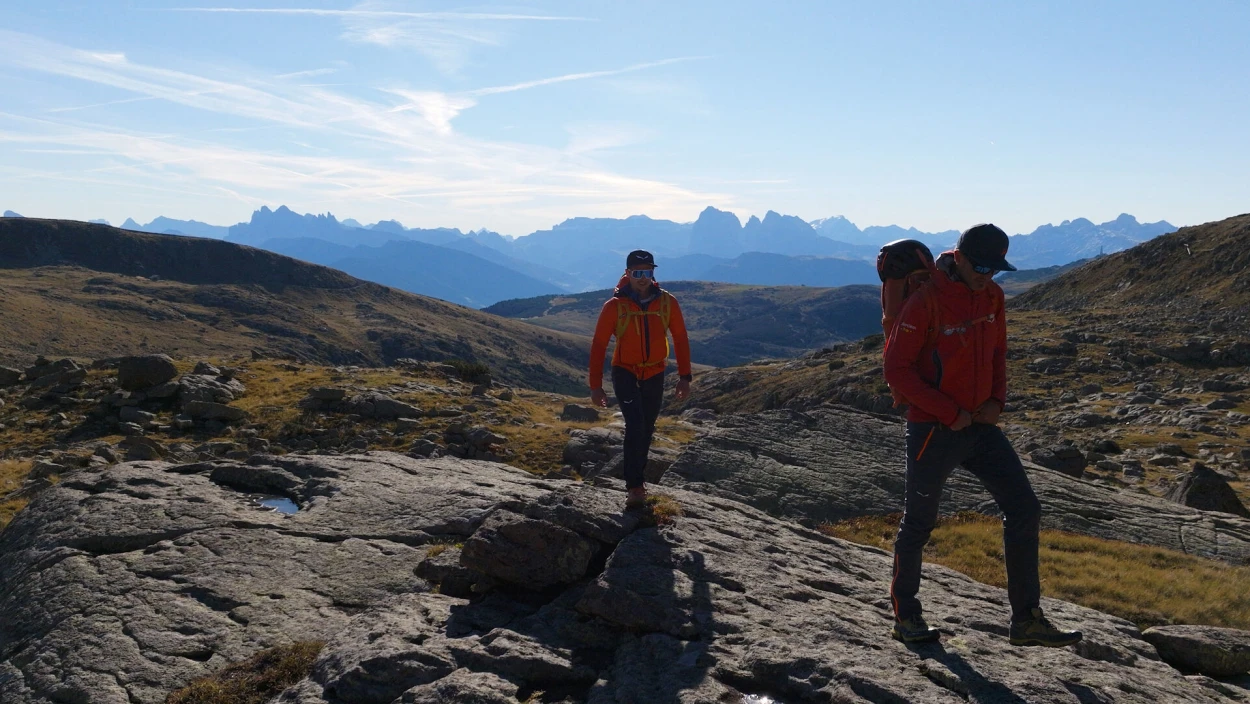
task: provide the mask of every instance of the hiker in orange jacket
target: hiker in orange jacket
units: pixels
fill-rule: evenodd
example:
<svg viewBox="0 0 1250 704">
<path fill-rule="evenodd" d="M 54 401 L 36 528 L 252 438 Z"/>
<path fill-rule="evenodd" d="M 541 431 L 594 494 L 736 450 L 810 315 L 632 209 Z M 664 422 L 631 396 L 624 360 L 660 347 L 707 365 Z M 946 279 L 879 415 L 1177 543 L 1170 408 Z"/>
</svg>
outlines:
<svg viewBox="0 0 1250 704">
<path fill-rule="evenodd" d="M 925 622 L 917 595 L 921 576 L 922 552 L 935 525 L 943 484 L 957 465 L 977 476 L 1004 513 L 1004 551 L 1012 616 L 1008 637 L 1013 645 L 1065 646 L 1081 641 L 1081 632 L 1058 629 L 1041 612 L 1038 558 L 1041 507 L 1019 458 L 997 423 L 1006 401 L 1006 325 L 1003 293 L 992 277 L 999 271 L 1015 271 L 1005 258 L 1010 243 L 1007 234 L 993 224 L 981 224 L 962 232 L 956 250 L 940 255 L 928 282 L 907 298 L 889 334 L 884 355 L 884 375 L 894 393 L 907 401 L 905 510 L 895 543 L 891 597 L 896 616 L 892 636 L 905 643 L 932 642 L 941 634 Z"/>
<path fill-rule="evenodd" d="M 680 376 L 675 391 L 676 398 L 682 400 L 688 396 L 692 377 L 689 341 L 680 308 L 675 297 L 658 286 L 654 279 L 655 266 L 653 255 L 645 250 L 635 250 L 627 256 L 626 269 L 612 297 L 604 305 L 599 316 L 592 343 L 589 366 L 589 381 L 592 402 L 601 407 L 607 407 L 607 397 L 602 388 L 603 364 L 609 338 L 617 338 L 612 357 L 612 383 L 625 423 L 623 468 L 628 494 L 626 505 L 630 508 L 640 507 L 645 501 L 644 471 L 652 438 L 662 402 L 665 371 L 669 355 L 668 333 L 671 332 Z"/>
</svg>

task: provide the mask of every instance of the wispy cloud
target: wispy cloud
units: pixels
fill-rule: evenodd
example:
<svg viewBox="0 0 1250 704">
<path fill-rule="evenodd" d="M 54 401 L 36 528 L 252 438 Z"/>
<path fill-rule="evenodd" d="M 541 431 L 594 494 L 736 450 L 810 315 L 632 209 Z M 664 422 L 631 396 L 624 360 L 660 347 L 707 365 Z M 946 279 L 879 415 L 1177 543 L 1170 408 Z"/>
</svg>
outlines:
<svg viewBox="0 0 1250 704">
<path fill-rule="evenodd" d="M 369 1 L 350 9 L 219 7 L 169 8 L 170 12 L 182 12 L 326 17 L 339 20 L 343 26 L 343 38 L 351 41 L 391 47 L 409 47 L 425 55 L 444 73 L 456 73 L 463 64 L 467 53 L 474 47 L 502 44 L 504 34 L 503 25 L 518 22 L 575 22 L 594 21 L 588 17 L 496 12 L 422 12 L 390 9 L 383 2 Z"/>
<path fill-rule="evenodd" d="M 290 15 L 306 15 L 340 17 L 404 18 L 438 20 L 485 20 L 508 21 L 520 20 L 541 21 L 589 21 L 589 18 L 573 16 L 555 16 L 501 13 L 459 12 L 428 12 L 373 10 L 363 8 L 342 10 L 311 8 L 248 8 L 226 7 L 194 7 L 192 8 L 170 8 L 166 11 L 177 12 L 244 13 Z"/>
<path fill-rule="evenodd" d="M 582 72 L 458 94 L 408 90 L 382 91 L 382 100 L 370 100 L 324 88 L 303 88 L 259 75 L 200 75 L 76 49 L 20 33 L 0 30 L 0 64 L 116 88 L 132 94 L 124 100 L 160 100 L 229 117 L 243 124 L 211 132 L 145 133 L 119 123 L 107 124 L 62 121 L 59 115 L 36 116 L 0 113 L 0 140 L 17 149 L 59 149 L 99 153 L 95 165 L 67 171 L 38 170 L 29 177 L 51 180 L 118 179 L 214 195 L 257 202 L 283 202 L 316 210 L 388 203 L 389 212 L 435 209 L 489 224 L 506 207 L 508 221 L 558 222 L 571 211 L 600 216 L 622 216 L 643 211 L 659 216 L 684 217 L 708 204 L 730 207 L 730 197 L 662 181 L 616 175 L 591 160 L 592 152 L 642 138 L 621 125 L 574 131 L 568 149 L 475 139 L 454 130 L 455 115 L 492 95 L 690 60 L 681 58 L 605 71 Z M 282 129 L 283 140 L 243 141 L 241 130 Z M 332 151 L 311 153 L 301 145 Z"/>
<path fill-rule="evenodd" d="M 319 76 L 332 74 L 338 72 L 337 68 L 328 68 L 323 68 L 299 71 L 277 75 L 275 78 L 280 79 L 302 78 Z"/>
<path fill-rule="evenodd" d="M 691 56 L 693 57 L 678 57 L 637 64 L 618 69 L 566 74 L 559 76 L 517 83 L 516 84 L 478 89 L 465 92 L 470 96 L 482 96 L 512 92 L 538 87 L 566 82 L 613 76 L 640 71 L 647 69 L 684 62 L 702 60 L 709 57 Z"/>
<path fill-rule="evenodd" d="M 475 98 L 514 92 L 569 82 L 621 75 L 688 61 L 700 60 L 707 57 L 677 57 L 650 62 L 637 64 L 618 69 L 573 73 L 507 85 L 475 89 L 456 94 L 402 89 L 388 89 L 390 93 L 404 98 L 407 102 L 392 108 L 392 112 L 412 110 L 423 116 L 430 125 L 441 134 L 448 134 L 451 123 L 458 114 L 478 104 Z"/>
</svg>

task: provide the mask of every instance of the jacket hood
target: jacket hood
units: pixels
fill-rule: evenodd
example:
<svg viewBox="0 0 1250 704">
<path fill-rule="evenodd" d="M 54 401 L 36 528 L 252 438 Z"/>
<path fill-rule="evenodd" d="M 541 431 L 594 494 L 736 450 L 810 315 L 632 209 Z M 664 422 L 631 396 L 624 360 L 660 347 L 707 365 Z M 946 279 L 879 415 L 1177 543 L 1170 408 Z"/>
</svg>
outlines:
<svg viewBox="0 0 1250 704">
<path fill-rule="evenodd" d="M 970 291 L 975 295 L 989 295 L 994 289 L 998 288 L 997 283 L 992 281 L 981 291 L 971 291 L 958 276 L 955 267 L 955 254 L 953 250 L 941 253 L 934 262 L 935 275 L 931 277 L 939 290 L 950 290 L 956 286 L 963 287 L 965 294 Z"/>
<path fill-rule="evenodd" d="M 616 286 L 613 293 L 613 297 L 630 297 L 630 276 L 626 274 L 621 277 Z M 659 294 L 661 290 L 658 284 L 653 280 L 651 286 L 651 293 L 657 295 Z"/>
</svg>

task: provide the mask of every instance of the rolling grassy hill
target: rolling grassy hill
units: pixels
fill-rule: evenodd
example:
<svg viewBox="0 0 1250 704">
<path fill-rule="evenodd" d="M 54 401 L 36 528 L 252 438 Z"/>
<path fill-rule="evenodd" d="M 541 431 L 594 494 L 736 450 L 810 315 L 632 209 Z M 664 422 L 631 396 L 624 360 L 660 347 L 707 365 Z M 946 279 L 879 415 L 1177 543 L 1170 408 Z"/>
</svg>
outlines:
<svg viewBox="0 0 1250 704">
<path fill-rule="evenodd" d="M 790 357 L 838 342 L 857 339 L 880 329 L 879 289 L 874 286 L 851 286 L 835 288 L 817 288 L 797 286 L 758 286 L 735 284 L 679 281 L 661 284 L 676 296 L 682 308 L 691 342 L 693 362 L 717 366 L 729 366 L 763 358 Z M 555 330 L 590 336 L 604 301 L 611 295 L 610 289 L 579 294 L 539 297 L 502 301 L 483 311 L 526 321 Z"/>
<path fill-rule="evenodd" d="M 1144 306 L 1167 309 L 1161 316 L 1185 315 L 1189 311 L 1217 308 L 1244 315 L 1250 308 L 1250 213 L 1224 220 L 1181 229 L 1173 233 L 1161 236 L 1130 249 L 1098 259 L 1035 287 L 1013 300 L 1012 307 L 1020 309 L 1076 310 L 1088 308 L 1113 308 L 1119 306 Z"/>
<path fill-rule="evenodd" d="M 433 361 L 460 359 L 488 364 L 497 379 L 535 389 L 584 391 L 584 370 L 590 342 L 581 337 L 487 315 L 474 310 L 356 279 L 342 272 L 253 248 L 216 240 L 132 232 L 101 225 L 56 220 L 0 219 L 0 364 L 25 365 L 38 355 L 92 359 L 151 351 L 186 357 L 225 357 L 249 351 L 329 364 L 383 365 L 405 357 Z"/>
</svg>

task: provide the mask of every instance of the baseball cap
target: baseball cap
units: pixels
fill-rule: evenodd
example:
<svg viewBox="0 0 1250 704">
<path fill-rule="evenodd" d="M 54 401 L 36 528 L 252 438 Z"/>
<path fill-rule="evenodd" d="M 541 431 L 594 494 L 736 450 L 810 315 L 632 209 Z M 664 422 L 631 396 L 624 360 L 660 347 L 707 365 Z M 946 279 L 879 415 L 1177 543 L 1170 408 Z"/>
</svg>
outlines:
<svg viewBox="0 0 1250 704">
<path fill-rule="evenodd" d="M 655 266 L 654 257 L 650 252 L 643 250 L 636 250 L 628 253 L 626 267 L 631 268 L 637 266 L 646 265 Z"/>
<path fill-rule="evenodd" d="M 1001 271 L 1017 271 L 1016 267 L 1007 262 L 1005 258 L 1009 247 L 1009 236 L 1000 228 L 992 224 L 987 223 L 976 225 L 966 230 L 961 234 L 956 248 L 975 265 Z"/>
</svg>

